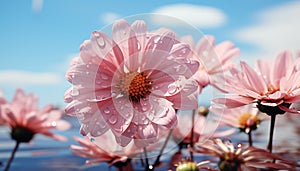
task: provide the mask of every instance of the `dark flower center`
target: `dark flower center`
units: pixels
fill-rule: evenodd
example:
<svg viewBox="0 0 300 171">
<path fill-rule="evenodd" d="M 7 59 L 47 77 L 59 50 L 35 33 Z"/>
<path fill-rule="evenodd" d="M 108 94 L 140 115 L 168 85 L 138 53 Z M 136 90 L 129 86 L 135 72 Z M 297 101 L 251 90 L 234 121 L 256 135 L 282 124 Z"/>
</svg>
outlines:
<svg viewBox="0 0 300 171">
<path fill-rule="evenodd" d="M 127 73 L 120 78 L 119 81 L 118 87 L 122 94 L 128 96 L 131 101 L 135 102 L 139 102 L 141 98 L 144 98 L 151 93 L 151 86 L 152 82 L 150 78 L 148 78 L 146 73 L 144 72 L 136 73 L 138 72 L 130 72 L 128 73 Z"/>
<path fill-rule="evenodd" d="M 286 112 L 282 110 L 277 106 L 272 106 L 262 105 L 261 102 L 259 102 L 257 103 L 257 107 L 261 112 L 265 113 L 270 116 L 273 115 L 279 114 L 283 114 Z M 279 104 L 288 108 L 289 108 L 291 104 L 289 103 L 281 103 L 283 104 Z"/>
<path fill-rule="evenodd" d="M 28 129 L 23 127 L 15 127 L 17 128 L 12 128 L 11 137 L 13 139 L 17 141 L 18 142 L 26 142 L 26 143 L 30 141 L 33 137 L 35 133 Z"/>
<path fill-rule="evenodd" d="M 238 171 L 240 167 L 241 163 L 241 162 L 237 157 L 236 155 L 232 153 L 227 153 L 229 154 L 224 154 L 226 155 L 222 158 L 220 160 L 218 164 L 219 169 L 222 171 Z"/>
</svg>

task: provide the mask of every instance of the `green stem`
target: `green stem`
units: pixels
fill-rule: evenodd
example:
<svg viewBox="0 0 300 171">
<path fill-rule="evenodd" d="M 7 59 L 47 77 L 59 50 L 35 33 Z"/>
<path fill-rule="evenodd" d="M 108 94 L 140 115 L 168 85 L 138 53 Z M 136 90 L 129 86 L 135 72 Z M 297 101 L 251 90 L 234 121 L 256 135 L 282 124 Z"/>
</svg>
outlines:
<svg viewBox="0 0 300 171">
<path fill-rule="evenodd" d="M 16 152 L 20 144 L 20 142 L 16 141 L 16 144 L 11 154 L 11 156 L 8 161 L 4 170 L 4 171 L 8 171 L 10 167 L 10 165 L 12 162 L 14 158 Z"/>
<path fill-rule="evenodd" d="M 275 124 L 276 114 L 272 114 L 271 117 L 270 129 L 269 136 L 269 140 L 268 147 L 267 147 L 271 154 L 272 152 L 273 140 L 273 136 Z"/>
<path fill-rule="evenodd" d="M 169 140 L 173 131 L 173 129 L 170 129 L 168 134 L 160 151 L 158 157 L 157 155 L 156 161 L 155 161 L 153 166 L 155 167 L 155 166 L 159 165 L 160 161 L 160 158 L 163 153 L 164 150 L 167 144 L 167 143 Z"/>
</svg>

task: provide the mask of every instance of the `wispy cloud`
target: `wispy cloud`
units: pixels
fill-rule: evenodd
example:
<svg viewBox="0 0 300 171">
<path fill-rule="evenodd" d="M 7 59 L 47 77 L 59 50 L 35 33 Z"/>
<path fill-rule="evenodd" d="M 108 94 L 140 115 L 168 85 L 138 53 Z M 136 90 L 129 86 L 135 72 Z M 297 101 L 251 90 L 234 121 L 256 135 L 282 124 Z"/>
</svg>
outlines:
<svg viewBox="0 0 300 171">
<path fill-rule="evenodd" d="M 202 28 L 209 28 L 218 27 L 225 23 L 227 18 L 225 14 L 219 9 L 212 7 L 196 5 L 188 4 L 176 4 L 172 5 L 164 6 L 154 10 L 153 13 L 163 14 L 166 15 L 174 17 L 185 21 L 197 27 Z M 179 26 L 181 25 L 175 20 L 170 20 L 170 18 L 167 18 L 158 16 L 154 16 L 153 20 L 157 23 L 160 24 L 165 24 Z"/>
<path fill-rule="evenodd" d="M 14 70 L 4 70 L 0 71 L 0 84 L 7 85 L 19 86 L 30 85 L 56 85 L 62 83 L 62 79 L 60 75 L 53 73 L 48 72 L 42 73 L 38 73 L 26 71 Z"/>
<path fill-rule="evenodd" d="M 43 7 L 43 2 L 44 4 L 43 0 L 32 0 L 32 10 L 35 12 L 41 12 Z"/>
<path fill-rule="evenodd" d="M 297 52 L 300 50 L 300 38 L 299 34 L 300 26 L 299 18 L 300 14 L 300 1 L 295 1 L 271 8 L 261 12 L 256 15 L 257 19 L 257 23 L 249 27 L 237 31 L 236 36 L 237 39 L 243 42 L 248 43 L 257 47 L 260 53 L 250 54 L 246 54 L 248 59 L 249 57 L 253 59 L 260 58 L 268 58 L 273 57 L 281 51 L 287 49 Z"/>
<path fill-rule="evenodd" d="M 100 19 L 102 23 L 103 22 L 105 24 L 111 24 L 116 20 L 122 17 L 119 15 L 119 14 L 111 12 L 106 12 L 108 13 L 104 13 L 100 15 Z"/>
</svg>

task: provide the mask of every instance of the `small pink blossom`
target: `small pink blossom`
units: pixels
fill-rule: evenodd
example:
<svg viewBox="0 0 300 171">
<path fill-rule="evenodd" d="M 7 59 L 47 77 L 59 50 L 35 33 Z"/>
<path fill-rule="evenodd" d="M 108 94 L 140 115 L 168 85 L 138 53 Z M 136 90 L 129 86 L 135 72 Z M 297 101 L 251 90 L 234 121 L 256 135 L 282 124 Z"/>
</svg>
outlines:
<svg viewBox="0 0 300 171">
<path fill-rule="evenodd" d="M 174 31 L 163 28 L 149 33 L 146 23 L 143 21 L 135 21 L 131 26 L 124 20 L 120 20 L 115 22 L 112 28 L 112 38 L 102 32 L 98 31 L 93 32 L 90 40 L 85 41 L 80 48 L 80 56 L 72 60 L 71 67 L 66 75 L 68 81 L 74 86 L 65 93 L 65 101 L 70 104 L 66 107 L 66 112 L 71 115 L 77 115 L 82 122 L 81 131 L 82 135 L 90 135 L 96 137 L 101 135 L 111 129 L 119 145 L 126 146 L 133 138 L 137 145 L 144 146 L 157 141 L 158 129 L 159 125 L 164 126 L 169 129 L 176 125 L 177 119 L 175 109 L 188 109 L 197 108 L 197 101 L 194 92 L 198 90 L 198 86 L 196 82 L 188 79 L 198 70 L 199 62 L 186 58 L 190 50 L 187 44 L 181 43 L 176 40 Z"/>
<path fill-rule="evenodd" d="M 268 113 L 282 114 L 285 112 L 299 113 L 300 112 L 289 108 L 291 103 L 300 102 L 300 73 L 297 67 L 300 58 L 294 59 L 289 51 L 284 51 L 279 54 L 274 61 L 262 60 L 258 60 L 254 69 L 244 62 L 240 62 L 241 70 L 235 68 L 231 69 L 231 76 L 226 76 L 226 82 L 227 86 L 223 87 L 225 91 L 230 92 L 230 96 L 223 98 L 219 98 L 212 100 L 218 104 L 223 104 L 230 108 L 241 106 L 252 103 L 258 103 L 257 107 L 263 112 Z"/>
<path fill-rule="evenodd" d="M 2 113 L 1 115 L 2 111 L 1 106 L 2 106 L 7 103 L 6 102 L 6 101 L 4 97 L 3 96 L 2 90 L 0 88 L 0 126 L 5 124 L 5 123 L 2 119 L 1 117 Z"/>
<path fill-rule="evenodd" d="M 2 105 L 1 119 L 12 128 L 11 137 L 17 141 L 22 142 L 28 142 L 32 139 L 35 134 L 42 134 L 50 137 L 54 139 L 62 141 L 68 140 L 64 137 L 50 132 L 51 129 L 62 130 L 66 130 L 70 128 L 70 124 L 65 121 L 60 119 L 62 115 L 62 111 L 54 109 L 53 105 L 48 105 L 43 108 L 39 110 L 38 107 L 38 101 L 37 97 L 33 94 L 25 95 L 22 89 L 17 89 L 12 101 L 12 102 Z"/>
<path fill-rule="evenodd" d="M 240 51 L 239 49 L 235 47 L 233 43 L 229 41 L 225 41 L 215 45 L 215 37 L 207 35 L 200 39 L 196 46 L 193 39 L 191 36 L 186 36 L 182 38 L 182 41 L 188 43 L 192 48 L 191 54 L 191 58 L 198 60 L 200 62 L 200 66 L 194 77 L 198 82 L 201 87 L 205 87 L 209 84 L 219 89 L 220 83 L 220 79 L 223 79 L 224 75 L 223 74 L 236 64 L 233 63 L 233 59 L 239 55 Z M 218 84 L 215 83 L 218 81 Z"/>
<path fill-rule="evenodd" d="M 234 128 L 238 128 L 239 130 L 243 132 L 248 133 L 251 131 L 256 130 L 259 126 L 261 122 L 267 119 L 267 116 L 261 113 L 255 106 L 251 105 L 241 107 L 228 109 L 226 108 L 219 108 L 215 106 L 210 107 L 210 111 L 214 113 L 217 119 L 220 120 L 220 126 L 229 126 Z"/>
</svg>

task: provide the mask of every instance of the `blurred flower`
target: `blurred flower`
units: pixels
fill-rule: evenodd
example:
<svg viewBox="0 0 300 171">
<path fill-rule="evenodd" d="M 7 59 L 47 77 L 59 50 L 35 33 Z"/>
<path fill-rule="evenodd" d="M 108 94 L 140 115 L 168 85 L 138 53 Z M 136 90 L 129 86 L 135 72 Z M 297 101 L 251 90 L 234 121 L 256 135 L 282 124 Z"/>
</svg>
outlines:
<svg viewBox="0 0 300 171">
<path fill-rule="evenodd" d="M 239 143 L 236 147 L 230 140 L 212 139 L 207 141 L 202 144 L 196 144 L 195 152 L 201 153 L 207 155 L 219 157 L 218 167 L 222 171 L 234 171 L 250 169 L 261 169 L 284 170 L 295 170 L 295 166 L 296 166 L 294 162 L 283 158 L 278 155 L 273 154 L 266 150 L 253 147 L 252 146 L 246 147 Z"/>
<path fill-rule="evenodd" d="M 223 85 L 219 83 L 221 78 L 223 80 L 224 75 L 223 74 L 227 71 L 234 65 L 233 60 L 235 58 L 239 55 L 240 51 L 239 49 L 235 47 L 233 43 L 229 41 L 225 41 L 215 45 L 215 37 L 207 35 L 200 39 L 196 46 L 193 39 L 191 36 L 182 37 L 181 41 L 188 43 L 192 46 L 191 57 L 199 61 L 200 62 L 200 66 L 197 72 L 194 76 L 197 81 L 201 87 L 205 87 L 210 84 L 216 88 L 221 89 L 218 87 Z M 218 79 L 218 84 L 217 82 Z"/>
<path fill-rule="evenodd" d="M 135 143 L 140 146 L 145 146 L 150 143 L 157 142 L 158 126 L 161 125 L 171 129 L 177 122 L 176 114 L 174 108 L 186 109 L 187 108 L 197 108 L 197 102 L 196 97 L 193 98 L 189 95 L 196 96 L 194 93 L 198 88 L 197 83 L 188 79 L 192 77 L 199 67 L 199 62 L 186 58 L 190 50 L 188 45 L 179 42 L 175 38 L 175 33 L 167 29 L 163 28 L 153 32 L 148 32 L 147 26 L 144 21 L 135 21 L 131 26 L 124 20 L 118 20 L 112 27 L 112 39 L 103 32 L 96 31 L 92 33 L 91 40 L 87 40 L 81 45 L 80 52 L 80 57 L 72 59 L 71 67 L 66 75 L 68 81 L 74 86 L 65 93 L 65 101 L 70 103 L 66 108 L 67 113 L 73 115 L 77 115 L 82 122 L 81 131 L 83 135 L 89 134 L 94 137 L 100 136 L 108 130 L 112 130 L 118 143 L 123 146 L 129 144 L 133 138 Z"/>
<path fill-rule="evenodd" d="M 50 131 L 51 129 L 62 130 L 66 130 L 70 128 L 70 124 L 65 121 L 60 119 L 62 115 L 62 110 L 55 110 L 52 105 L 48 105 L 40 110 L 38 108 L 38 101 L 37 97 L 33 94 L 25 95 L 22 89 L 17 89 L 12 101 L 12 102 L 2 105 L 2 111 L 1 116 L 2 120 L 10 126 L 12 130 L 11 134 L 12 138 L 18 142 L 28 142 L 32 139 L 35 134 L 39 133 L 48 136 L 57 140 L 63 141 L 67 140 L 65 137 L 51 133 Z"/>
<path fill-rule="evenodd" d="M 192 115 L 191 113 L 181 112 L 177 115 L 178 119 L 178 123 L 176 127 L 173 129 L 172 136 L 174 141 L 178 143 L 179 147 L 186 146 L 191 143 L 191 136 L 192 136 L 191 132 L 193 129 L 193 143 L 200 142 L 204 141 L 212 137 L 228 136 L 229 135 L 233 133 L 234 131 L 233 129 L 224 131 L 220 131 L 216 132 L 215 131 L 217 128 L 218 122 L 216 122 L 207 118 L 207 113 L 209 112 L 207 108 L 202 106 L 203 107 L 199 107 L 197 115 L 196 113 L 194 119 L 194 124 L 192 124 Z M 206 116 L 203 116 L 204 113 Z"/>
<path fill-rule="evenodd" d="M 6 102 L 6 101 L 4 97 L 3 96 L 2 90 L 0 88 L 0 126 L 5 124 L 5 122 L 3 120 L 1 116 L 2 116 L 1 112 L 2 114 L 2 110 L 1 106 L 7 103 Z"/>
<path fill-rule="evenodd" d="M 289 109 L 291 103 L 298 102 L 300 101 L 300 73 L 297 68 L 297 64 L 299 64 L 300 58 L 294 60 L 291 53 L 288 50 L 280 53 L 274 61 L 260 60 L 257 61 L 255 69 L 249 68 L 251 67 L 244 62 L 240 62 L 241 71 L 235 68 L 231 69 L 231 76 L 226 76 L 226 83 L 227 85 L 224 90 L 232 93 L 232 96 L 223 98 L 219 98 L 212 100 L 216 103 L 224 104 L 229 108 L 241 106 L 255 102 L 259 110 L 269 115 L 276 114 L 282 114 L 286 112 L 300 113 L 298 110 Z"/>
<path fill-rule="evenodd" d="M 102 162 L 106 162 L 110 165 L 109 166 L 113 165 L 117 167 L 125 166 L 130 163 L 131 158 L 143 152 L 142 150 L 138 148 L 132 143 L 125 147 L 122 147 L 118 144 L 116 142 L 114 138 L 114 136 L 110 131 L 98 137 L 92 138 L 90 138 L 86 136 L 84 138 L 74 137 L 76 136 L 72 137 L 80 144 L 80 146 L 76 145 L 71 145 L 70 148 L 72 152 L 76 155 L 86 158 L 90 159 L 85 161 L 87 165 L 97 164 Z M 95 145 L 97 144 L 101 144 L 101 146 Z M 96 142 L 98 141 L 99 143 Z"/>
<path fill-rule="evenodd" d="M 252 105 L 248 105 L 242 107 L 229 109 L 219 108 L 215 106 L 210 107 L 210 111 L 216 114 L 217 118 L 221 118 L 220 121 L 220 125 L 224 126 L 228 126 L 240 129 L 241 132 L 249 133 L 249 132 L 257 129 L 259 125 L 262 121 L 267 119 L 266 115 L 262 115 L 257 108 Z"/>
</svg>

